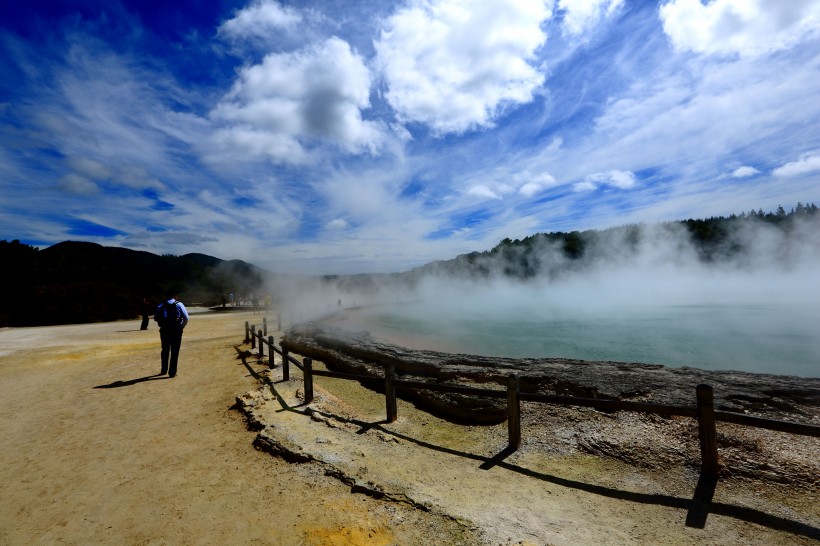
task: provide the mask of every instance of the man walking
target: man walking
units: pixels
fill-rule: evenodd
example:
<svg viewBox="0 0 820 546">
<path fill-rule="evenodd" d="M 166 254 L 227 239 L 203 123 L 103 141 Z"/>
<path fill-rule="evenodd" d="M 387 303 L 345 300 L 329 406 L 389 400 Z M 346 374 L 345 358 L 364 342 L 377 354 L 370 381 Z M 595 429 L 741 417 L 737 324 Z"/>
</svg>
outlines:
<svg viewBox="0 0 820 546">
<path fill-rule="evenodd" d="M 177 370 L 177 366 L 183 330 L 189 320 L 189 316 L 187 310 L 182 302 L 177 301 L 177 291 L 169 291 L 166 295 L 166 301 L 162 302 L 157 308 L 154 319 L 159 324 L 161 343 L 161 375 L 166 374 L 171 378 L 175 377 Z"/>
<path fill-rule="evenodd" d="M 141 325 L 140 330 L 148 330 L 149 320 L 153 306 L 152 305 L 147 298 L 143 298 L 143 301 L 141 305 L 141 309 L 142 321 Z"/>
</svg>

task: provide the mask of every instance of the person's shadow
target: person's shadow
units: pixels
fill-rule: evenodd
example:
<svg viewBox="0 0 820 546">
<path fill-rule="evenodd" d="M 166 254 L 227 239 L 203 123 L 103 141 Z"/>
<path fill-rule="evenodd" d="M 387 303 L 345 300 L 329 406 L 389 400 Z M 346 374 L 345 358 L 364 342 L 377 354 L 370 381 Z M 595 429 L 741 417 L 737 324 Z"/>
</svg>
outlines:
<svg viewBox="0 0 820 546">
<path fill-rule="evenodd" d="M 115 381 L 109 384 L 103 385 L 99 385 L 92 388 L 99 389 L 104 389 L 124 387 L 133 385 L 142 382 L 165 379 L 169 377 L 161 374 L 153 374 L 148 376 L 127 380 L 122 381 L 122 380 Z"/>
</svg>

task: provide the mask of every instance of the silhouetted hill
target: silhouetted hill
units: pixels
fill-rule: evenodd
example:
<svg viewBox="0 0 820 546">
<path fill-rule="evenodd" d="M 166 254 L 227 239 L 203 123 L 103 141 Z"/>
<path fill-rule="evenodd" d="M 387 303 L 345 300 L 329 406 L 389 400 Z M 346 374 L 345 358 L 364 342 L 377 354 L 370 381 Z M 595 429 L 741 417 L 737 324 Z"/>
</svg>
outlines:
<svg viewBox="0 0 820 546">
<path fill-rule="evenodd" d="M 227 261 L 197 253 L 180 256 L 160 256 L 147 252 L 114 247 L 106 247 L 93 243 L 69 241 L 57 244 L 42 250 L 14 241 L 0 241 L 0 326 L 44 325 L 106 321 L 137 317 L 143 297 L 154 304 L 158 303 L 169 288 L 177 288 L 180 292 L 180 299 L 188 304 L 214 305 L 221 302 L 222 294 L 230 292 L 247 294 L 257 289 L 266 272 L 242 261 Z"/>
</svg>

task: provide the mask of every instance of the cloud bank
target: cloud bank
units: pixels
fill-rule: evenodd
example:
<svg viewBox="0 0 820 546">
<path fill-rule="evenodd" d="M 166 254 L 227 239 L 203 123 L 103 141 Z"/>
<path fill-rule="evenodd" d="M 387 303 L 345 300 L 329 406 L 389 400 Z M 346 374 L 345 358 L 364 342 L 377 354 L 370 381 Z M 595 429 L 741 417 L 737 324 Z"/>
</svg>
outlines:
<svg viewBox="0 0 820 546">
<path fill-rule="evenodd" d="M 807 1 L 785 2 L 771 2 L 764 0 L 716 0 L 706 3 L 695 0 L 673 0 L 660 6 L 660 15 L 665 31 L 676 48 L 704 54 L 751 56 L 760 56 L 789 48 L 817 32 L 820 27 L 820 6 L 815 2 Z"/>
<path fill-rule="evenodd" d="M 820 199 L 817 163 L 820 129 L 807 121 L 820 117 L 820 37 L 817 33 L 818 2 L 667 1 L 659 4 L 610 0 L 566 0 L 534 2 L 451 0 L 346 3 L 254 1 L 232 7 L 169 5 L 162 14 L 137 1 L 118 0 L 104 13 L 81 3 L 60 8 L 39 3 L 21 4 L 0 21 L 0 135 L 1 233 L 41 247 L 75 237 L 78 224 L 89 241 L 166 253 L 196 252 L 248 260 L 282 272 L 330 273 L 399 271 L 537 232 L 579 230 L 640 222 L 720 215 Z"/>
<path fill-rule="evenodd" d="M 330 142 L 354 154 L 376 149 L 382 137 L 378 124 L 363 120 L 362 111 L 369 108 L 370 74 L 361 57 L 355 54 L 347 43 L 337 38 L 331 38 L 321 44 L 293 53 L 267 55 L 260 64 L 243 68 L 231 90 L 212 111 L 211 118 L 228 126 L 217 130 L 214 140 L 227 153 L 239 153 L 251 158 L 265 156 L 276 162 L 304 163 L 311 158 L 306 148 L 316 141 Z"/>
<path fill-rule="evenodd" d="M 476 0 L 416 2 L 389 17 L 375 45 L 378 56 L 376 61 L 382 71 L 386 87 L 385 97 L 402 122 L 416 122 L 426 124 L 437 134 L 463 132 L 473 128 L 491 126 L 506 104 L 517 104 L 529 102 L 545 77 L 532 64 L 536 59 L 535 51 L 547 40 L 540 23 L 550 17 L 550 11 L 545 2 L 487 2 Z"/>
</svg>

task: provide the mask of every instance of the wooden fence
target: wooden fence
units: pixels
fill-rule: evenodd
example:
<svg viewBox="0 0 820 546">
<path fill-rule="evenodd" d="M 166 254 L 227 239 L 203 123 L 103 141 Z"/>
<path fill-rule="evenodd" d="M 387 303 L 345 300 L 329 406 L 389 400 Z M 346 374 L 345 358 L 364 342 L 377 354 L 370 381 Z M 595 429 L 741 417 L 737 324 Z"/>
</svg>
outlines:
<svg viewBox="0 0 820 546">
<path fill-rule="evenodd" d="M 820 437 L 820 426 L 752 416 L 733 412 L 715 410 L 713 388 L 702 383 L 696 387 L 696 407 L 665 405 L 661 404 L 520 392 L 520 378 L 513 373 L 508 377 L 506 390 L 426 383 L 427 382 L 397 379 L 394 365 L 386 364 L 384 377 L 377 377 L 313 369 L 312 358 L 304 357 L 301 362 L 288 353 L 287 348 L 275 346 L 273 336 L 267 336 L 267 322 L 263 318 L 263 329 L 256 330 L 256 326 L 245 322 L 245 343 L 250 343 L 252 351 L 258 348 L 258 358 L 264 358 L 267 344 L 270 358 L 276 352 L 282 356 L 283 381 L 290 380 L 290 363 L 295 366 L 303 373 L 305 404 L 313 401 L 313 377 L 320 376 L 354 381 L 384 386 L 386 402 L 386 420 L 393 423 L 397 418 L 396 389 L 429 390 L 507 400 L 508 449 L 515 450 L 521 446 L 521 432 L 520 405 L 522 401 L 569 406 L 588 407 L 610 412 L 627 411 L 695 418 L 698 423 L 701 458 L 701 475 L 716 477 L 719 469 L 716 434 L 717 421 L 807 436 Z"/>
</svg>

